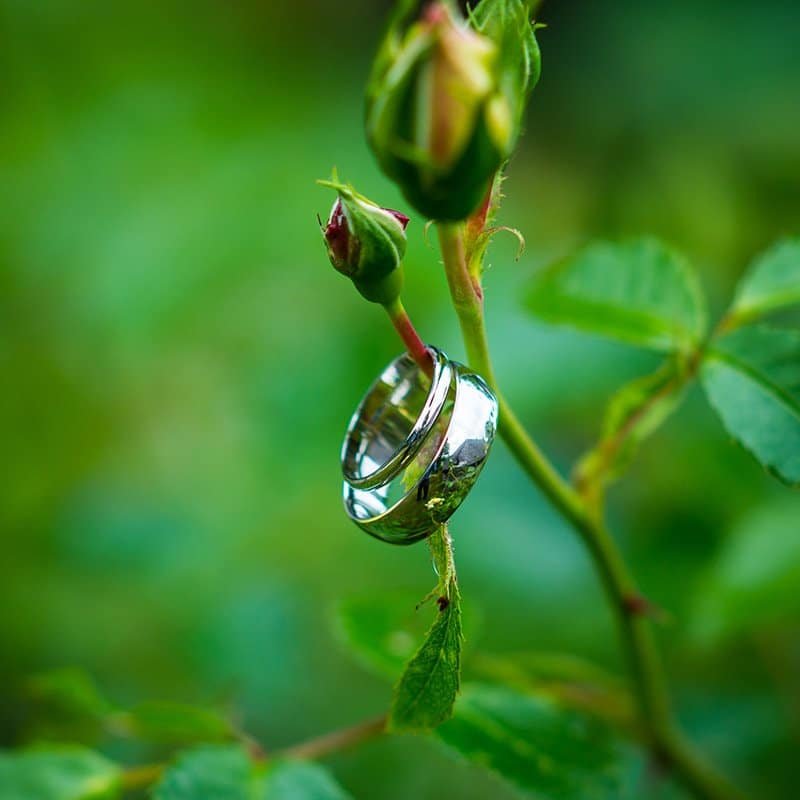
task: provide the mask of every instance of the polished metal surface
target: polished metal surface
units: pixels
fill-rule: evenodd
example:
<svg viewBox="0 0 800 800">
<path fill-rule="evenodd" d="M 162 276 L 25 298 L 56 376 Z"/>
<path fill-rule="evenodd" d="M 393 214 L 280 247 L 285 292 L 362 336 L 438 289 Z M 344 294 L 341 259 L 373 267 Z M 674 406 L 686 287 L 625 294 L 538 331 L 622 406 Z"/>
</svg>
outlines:
<svg viewBox="0 0 800 800">
<path fill-rule="evenodd" d="M 434 377 L 429 379 L 406 353 L 391 362 L 367 393 L 350 421 L 342 450 L 345 509 L 352 520 L 369 534 L 390 543 L 409 544 L 427 537 L 452 515 L 470 491 L 486 459 L 496 431 L 498 410 L 496 398 L 482 379 L 463 365 L 449 360 L 439 349 L 430 347 L 434 362 Z"/>
</svg>

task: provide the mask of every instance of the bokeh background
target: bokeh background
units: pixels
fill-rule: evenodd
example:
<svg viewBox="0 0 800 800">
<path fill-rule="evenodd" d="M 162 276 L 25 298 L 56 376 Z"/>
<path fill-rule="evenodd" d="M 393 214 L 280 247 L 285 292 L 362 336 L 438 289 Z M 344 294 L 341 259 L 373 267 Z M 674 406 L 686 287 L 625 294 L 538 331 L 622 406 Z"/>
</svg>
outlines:
<svg viewBox="0 0 800 800">
<path fill-rule="evenodd" d="M 366 150 L 362 132 L 362 89 L 388 4 L 365 0 L 92 2 L 0 0 L 0 553 L 0 742 L 19 744 L 29 731 L 23 685 L 29 674 L 63 665 L 85 668 L 118 703 L 157 698 L 225 706 L 270 748 L 285 745 L 380 712 L 390 689 L 351 661 L 334 632 L 333 609 L 343 598 L 391 589 L 422 597 L 434 578 L 424 545 L 401 550 L 371 540 L 346 521 L 340 506 L 339 444 L 349 415 L 368 383 L 399 348 L 379 309 L 368 305 L 327 265 L 314 214 L 327 214 L 331 195 L 313 183 L 335 167 L 370 197 L 407 211 Z M 605 398 L 622 382 L 656 363 L 637 351 L 527 320 L 518 298 L 534 269 L 594 238 L 649 232 L 664 237 L 692 258 L 717 311 L 751 258 L 779 235 L 800 232 L 800 12 L 791 0 L 674 0 L 654 3 L 548 0 L 540 11 L 543 78 L 533 97 L 521 148 L 511 167 L 502 222 L 522 229 L 529 247 L 518 263 L 512 238 L 492 246 L 487 284 L 491 338 L 505 391 L 564 470 L 596 435 Z M 693 738 L 758 799 L 794 796 L 800 722 L 800 500 L 730 442 L 696 389 L 612 493 L 611 510 L 621 542 L 647 594 L 672 616 L 660 633 L 679 712 Z M 621 669 L 614 629 L 588 561 L 573 535 L 526 482 L 501 445 L 453 526 L 463 592 L 482 621 L 475 643 L 491 651 L 566 650 Z M 340 781 L 358 798 L 511 797 L 510 790 L 423 740 L 406 737 L 374 742 L 328 760 Z M 436 253 L 423 239 L 423 220 L 413 219 L 405 303 L 426 337 L 457 357 L 463 354 Z"/>
</svg>

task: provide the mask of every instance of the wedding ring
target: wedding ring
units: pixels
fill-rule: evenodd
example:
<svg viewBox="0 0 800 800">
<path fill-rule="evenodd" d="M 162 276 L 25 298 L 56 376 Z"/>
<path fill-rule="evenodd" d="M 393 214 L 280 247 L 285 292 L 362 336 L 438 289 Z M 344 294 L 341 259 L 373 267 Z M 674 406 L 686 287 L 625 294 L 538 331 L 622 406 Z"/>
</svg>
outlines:
<svg viewBox="0 0 800 800">
<path fill-rule="evenodd" d="M 451 361 L 437 348 L 429 347 L 434 366 L 430 379 L 406 353 L 392 361 L 369 389 L 350 421 L 341 454 L 346 512 L 357 525 L 372 536 L 395 544 L 410 544 L 429 536 L 456 511 L 473 486 L 485 462 L 496 432 L 498 408 L 496 399 L 482 378 L 460 363 Z"/>
</svg>

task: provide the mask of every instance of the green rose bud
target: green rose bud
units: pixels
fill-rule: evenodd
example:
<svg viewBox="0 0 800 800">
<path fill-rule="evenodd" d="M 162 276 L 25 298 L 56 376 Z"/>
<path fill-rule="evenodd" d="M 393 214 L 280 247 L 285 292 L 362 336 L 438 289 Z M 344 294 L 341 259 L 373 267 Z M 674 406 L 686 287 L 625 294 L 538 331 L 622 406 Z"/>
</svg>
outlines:
<svg viewBox="0 0 800 800">
<path fill-rule="evenodd" d="M 327 222 L 322 231 L 331 263 L 337 271 L 351 278 L 357 289 L 367 300 L 385 305 L 396 299 L 400 293 L 403 281 L 401 264 L 407 245 L 405 230 L 410 219 L 402 213 L 379 206 L 356 192 L 350 187 L 334 181 L 319 181 L 320 184 L 334 189 L 338 195 Z"/>
<path fill-rule="evenodd" d="M 378 55 L 368 89 L 366 124 L 368 140 L 383 171 L 398 183 L 411 204 L 424 215 L 444 222 L 465 219 L 479 206 L 495 173 L 510 155 L 517 140 L 526 99 L 539 74 L 539 52 L 524 0 L 483 0 L 465 21 L 450 2 L 435 2 L 426 7 L 418 21 L 411 19 L 416 2 L 402 3 Z"/>
</svg>

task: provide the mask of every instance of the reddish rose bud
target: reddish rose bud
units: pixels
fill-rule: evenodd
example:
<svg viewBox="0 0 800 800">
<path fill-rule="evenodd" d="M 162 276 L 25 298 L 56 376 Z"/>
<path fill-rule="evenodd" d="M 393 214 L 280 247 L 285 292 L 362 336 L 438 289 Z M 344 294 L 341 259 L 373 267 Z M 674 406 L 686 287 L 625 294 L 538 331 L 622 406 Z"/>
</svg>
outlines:
<svg viewBox="0 0 800 800">
<path fill-rule="evenodd" d="M 330 260 L 336 270 L 351 278 L 361 294 L 369 300 L 386 304 L 398 296 L 402 282 L 401 262 L 406 250 L 405 230 L 410 218 L 395 210 L 384 208 L 358 194 L 350 187 L 334 181 L 319 181 L 324 185 L 336 190 L 338 194 L 323 232 Z"/>
</svg>

